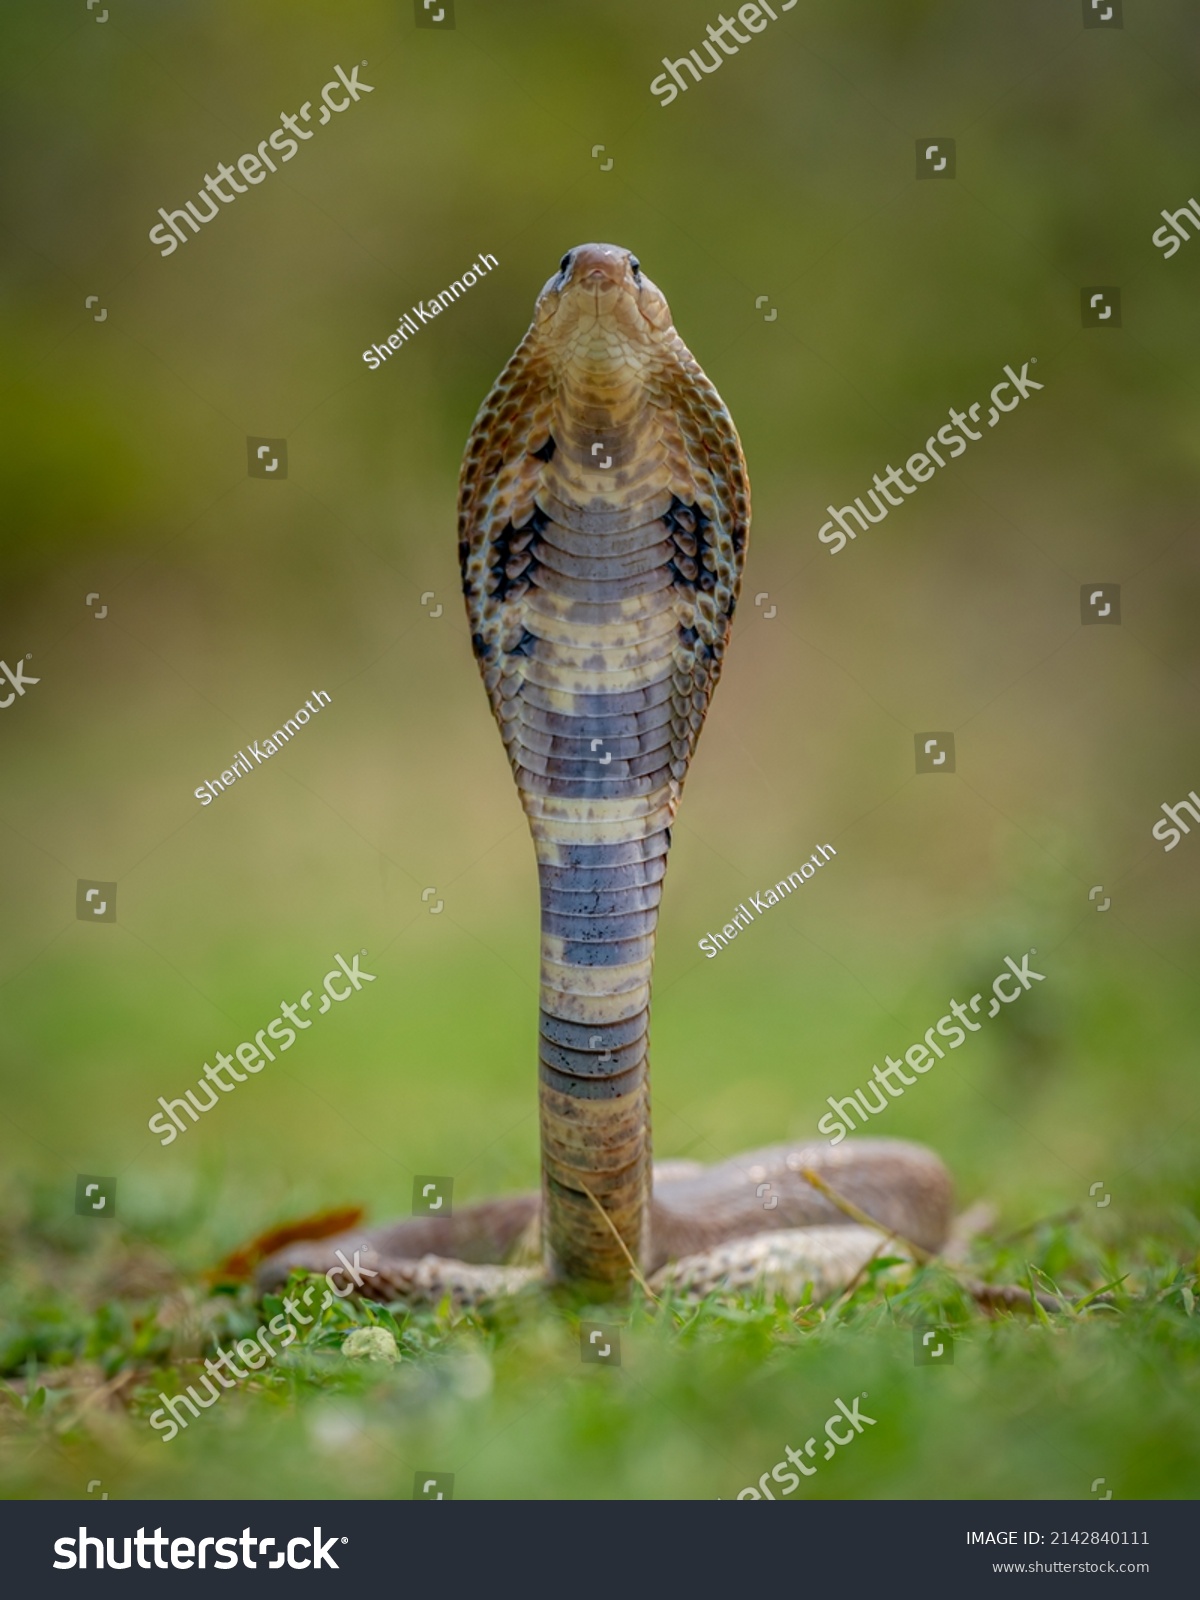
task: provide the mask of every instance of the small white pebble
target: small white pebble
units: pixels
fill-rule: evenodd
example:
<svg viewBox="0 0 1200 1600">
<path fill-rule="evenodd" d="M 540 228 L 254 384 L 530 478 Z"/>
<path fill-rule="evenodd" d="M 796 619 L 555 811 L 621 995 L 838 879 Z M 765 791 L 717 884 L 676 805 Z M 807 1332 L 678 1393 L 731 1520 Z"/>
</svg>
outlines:
<svg viewBox="0 0 1200 1600">
<path fill-rule="evenodd" d="M 394 1364 L 400 1360 L 400 1353 L 392 1333 L 384 1327 L 369 1326 L 353 1330 L 344 1341 L 340 1352 L 347 1358 L 384 1362 Z"/>
</svg>

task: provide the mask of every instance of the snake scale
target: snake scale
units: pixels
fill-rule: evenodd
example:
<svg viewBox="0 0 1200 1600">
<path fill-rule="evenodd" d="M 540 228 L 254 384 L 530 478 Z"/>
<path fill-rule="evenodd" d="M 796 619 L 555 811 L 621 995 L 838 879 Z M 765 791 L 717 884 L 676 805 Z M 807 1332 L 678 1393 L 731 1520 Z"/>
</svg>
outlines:
<svg viewBox="0 0 1200 1600">
<path fill-rule="evenodd" d="M 350 1245 L 373 1270 L 363 1292 L 387 1298 L 480 1300 L 540 1282 L 569 1284 L 597 1298 L 624 1295 L 638 1276 L 685 1294 L 757 1284 L 797 1298 L 810 1283 L 818 1298 L 850 1280 L 881 1243 L 879 1232 L 848 1220 L 803 1174 L 809 1168 L 866 1215 L 927 1251 L 937 1251 L 950 1225 L 950 1179 L 933 1153 L 902 1141 L 850 1140 L 839 1148 L 775 1146 L 706 1168 L 690 1162 L 652 1167 L 648 1060 L 651 973 L 659 902 L 680 792 L 723 664 L 744 565 L 751 497 L 739 437 L 725 404 L 675 330 L 666 300 L 626 249 L 590 243 L 569 251 L 538 297 L 533 323 L 479 410 L 464 454 L 459 497 L 460 564 L 474 650 L 534 840 L 541 896 L 539 1068 L 542 1192 L 481 1203 L 448 1218 L 415 1218 L 369 1233 L 288 1247 L 265 1263 L 259 1282 L 275 1285 L 297 1264 L 324 1271 Z"/>
</svg>

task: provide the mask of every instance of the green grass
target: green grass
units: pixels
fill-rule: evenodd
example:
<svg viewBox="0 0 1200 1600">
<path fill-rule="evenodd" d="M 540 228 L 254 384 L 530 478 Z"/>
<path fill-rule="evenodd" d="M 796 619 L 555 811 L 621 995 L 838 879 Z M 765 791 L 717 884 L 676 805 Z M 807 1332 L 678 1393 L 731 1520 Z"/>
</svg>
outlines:
<svg viewBox="0 0 1200 1600">
<path fill-rule="evenodd" d="M 98 1250 L 73 1248 L 65 1225 L 35 1215 L 7 1245 L 16 1266 L 1 1294 L 0 1491 L 7 1496 L 83 1498 L 95 1478 L 111 1497 L 410 1497 L 415 1471 L 454 1472 L 457 1498 L 731 1498 L 812 1438 L 817 1472 L 792 1497 L 1088 1498 L 1096 1478 L 1118 1498 L 1195 1496 L 1200 1490 L 1200 1317 L 1196 1313 L 1198 1225 L 1183 1214 L 1138 1220 L 1135 1232 L 1076 1219 L 1043 1222 L 1014 1238 L 980 1238 L 962 1269 L 878 1264 L 846 1301 L 797 1309 L 755 1297 L 598 1310 L 531 1296 L 482 1314 L 333 1302 L 289 1348 L 167 1442 L 148 1423 L 160 1397 L 197 1381 L 201 1358 L 269 1320 L 282 1302 L 176 1275 L 169 1262 L 192 1255 L 194 1220 L 154 1247 L 113 1227 Z M 984 1312 L 964 1285 L 968 1279 L 1036 1287 L 1072 1302 L 1064 1312 Z M 619 1370 L 581 1363 L 577 1327 L 580 1313 L 622 1326 Z M 400 1357 L 394 1365 L 341 1355 L 347 1334 L 365 1324 L 391 1331 Z M 859 1410 L 874 1422 L 825 1461 L 824 1421 L 863 1394 Z M 915 1366 L 913 1329 L 927 1324 L 953 1329 L 953 1366 Z"/>
<path fill-rule="evenodd" d="M 963 1207 L 987 1199 L 998 1219 L 961 1268 L 880 1268 L 842 1304 L 798 1310 L 756 1299 L 602 1310 L 532 1297 L 483 1315 L 336 1304 L 303 1337 L 167 1442 L 149 1423 L 161 1399 L 197 1381 L 203 1357 L 271 1317 L 246 1288 L 215 1288 L 206 1274 L 234 1248 L 285 1219 L 361 1199 L 374 1222 L 407 1210 L 413 1171 L 454 1172 L 456 1204 L 533 1183 L 537 1164 L 526 989 L 493 970 L 491 930 L 476 947 L 451 924 L 451 944 L 431 952 L 426 919 L 382 956 L 376 988 L 337 1015 L 287 1076 L 264 1072 L 164 1152 L 143 1130 L 154 1096 L 194 1081 L 201 1056 L 162 1007 L 139 1006 L 139 968 L 118 966 L 90 987 L 75 953 L 25 986 L 13 1011 L 19 1037 L 55 1041 L 56 1073 L 17 1079 L 9 1183 L 0 1211 L 0 1494 L 19 1497 L 115 1497 L 410 1497 L 415 1472 L 454 1472 L 458 1498 L 732 1498 L 824 1429 L 840 1398 L 876 1420 L 802 1483 L 794 1498 L 1088 1498 L 1097 1479 L 1118 1498 L 1200 1495 L 1200 1339 L 1192 990 L 1186 975 L 1092 921 L 1045 939 L 1053 979 L 895 1103 L 871 1132 L 926 1140 L 949 1162 Z M 779 1138 L 810 1138 L 825 1093 L 854 1087 L 884 1051 L 919 1037 L 947 994 L 970 993 L 1018 941 L 994 926 L 953 950 L 928 939 L 921 975 L 901 988 L 884 957 L 866 969 L 887 1010 L 868 1008 L 784 943 L 731 952 L 700 983 L 668 929 L 655 1016 L 656 1152 L 712 1159 Z M 313 964 L 305 948 L 267 942 L 237 954 L 237 1017 L 190 1028 L 203 1045 L 236 1036 Z M 968 1280 L 1038 1288 L 1072 1303 L 1063 1313 L 987 1312 L 967 1289 Z M 102 1221 L 73 1216 L 74 1171 L 118 1174 L 118 1215 Z M 580 1362 L 579 1316 L 622 1325 L 620 1369 Z M 401 1359 L 392 1366 L 343 1357 L 347 1332 L 373 1319 L 394 1333 Z M 953 1366 L 915 1366 L 913 1327 L 953 1328 Z M 743 1059 L 728 1056 L 735 1039 L 757 1041 Z"/>
</svg>

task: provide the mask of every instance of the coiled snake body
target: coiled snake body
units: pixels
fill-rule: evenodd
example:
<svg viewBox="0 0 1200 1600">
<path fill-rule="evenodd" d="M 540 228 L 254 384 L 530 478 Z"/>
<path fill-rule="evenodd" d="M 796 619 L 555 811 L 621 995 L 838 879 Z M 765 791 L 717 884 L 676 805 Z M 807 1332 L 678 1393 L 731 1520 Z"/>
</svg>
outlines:
<svg viewBox="0 0 1200 1600">
<path fill-rule="evenodd" d="M 797 1295 L 810 1281 L 819 1295 L 848 1280 L 879 1245 L 879 1233 L 851 1224 L 802 1174 L 813 1168 L 856 1207 L 926 1250 L 938 1249 L 949 1221 L 950 1187 L 940 1161 L 918 1147 L 888 1140 L 760 1151 L 709 1169 L 675 1162 L 652 1176 L 647 1043 L 651 971 L 659 901 L 679 795 L 723 662 L 742 572 L 749 522 L 749 486 L 737 432 L 720 397 L 674 329 L 666 301 L 625 249 L 592 243 L 570 251 L 539 297 L 533 324 L 480 409 L 465 453 L 459 499 L 460 557 L 474 648 L 530 825 L 538 864 L 542 912 L 539 1048 L 542 1194 L 484 1203 L 446 1219 L 414 1219 L 371 1234 L 289 1248 L 267 1263 L 261 1280 L 276 1283 L 292 1264 L 324 1269 L 339 1245 L 354 1244 L 376 1269 L 366 1293 L 474 1299 L 542 1278 L 618 1295 L 645 1272 L 689 1292 L 756 1282 Z M 500 1265 L 539 1226 L 542 1266 Z"/>
</svg>

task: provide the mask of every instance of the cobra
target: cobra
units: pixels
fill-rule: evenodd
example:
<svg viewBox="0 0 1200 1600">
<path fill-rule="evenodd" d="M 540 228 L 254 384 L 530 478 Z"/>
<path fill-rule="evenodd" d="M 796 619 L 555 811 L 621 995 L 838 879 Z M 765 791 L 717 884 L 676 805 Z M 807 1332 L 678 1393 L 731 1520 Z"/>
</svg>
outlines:
<svg viewBox="0 0 1200 1600">
<path fill-rule="evenodd" d="M 415 1218 L 373 1232 L 289 1248 L 268 1261 L 260 1281 L 274 1284 L 295 1264 L 326 1271 L 338 1248 L 358 1247 L 372 1272 L 362 1291 L 377 1296 L 475 1301 L 538 1283 L 565 1283 L 596 1297 L 625 1295 L 635 1279 L 690 1294 L 755 1284 L 798 1297 L 810 1283 L 818 1296 L 850 1280 L 880 1246 L 879 1230 L 856 1223 L 805 1175 L 812 1171 L 851 1207 L 927 1251 L 937 1251 L 950 1223 L 950 1183 L 932 1153 L 897 1140 L 773 1147 L 716 1164 L 652 1163 L 648 1045 L 651 981 L 658 911 L 679 798 L 725 658 L 746 553 L 751 495 L 739 437 L 725 404 L 675 330 L 666 300 L 625 248 L 591 243 L 569 250 L 537 299 L 534 321 L 478 412 L 464 456 L 459 491 L 459 558 L 474 650 L 532 834 L 542 902 L 538 1051 L 542 1192 L 485 1202 L 450 1217 Z"/>
</svg>

